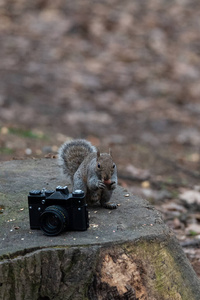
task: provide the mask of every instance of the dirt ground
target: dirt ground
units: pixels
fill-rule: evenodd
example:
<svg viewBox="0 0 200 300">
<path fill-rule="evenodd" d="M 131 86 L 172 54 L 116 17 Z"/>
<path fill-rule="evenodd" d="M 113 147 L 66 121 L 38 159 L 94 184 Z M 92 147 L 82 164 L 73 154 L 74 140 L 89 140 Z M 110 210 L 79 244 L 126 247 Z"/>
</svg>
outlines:
<svg viewBox="0 0 200 300">
<path fill-rule="evenodd" d="M 107 151 L 111 146 L 118 169 L 119 183 L 129 188 L 131 192 L 147 199 L 161 211 L 166 222 L 174 231 L 196 271 L 200 277 L 200 137 L 199 133 L 200 125 L 200 35 L 200 2 L 196 0 L 148 0 L 134 1 L 130 0 L 84 1 L 13 0 L 3 0 L 0 5 L 0 153 L 0 161 L 30 157 L 55 157 L 59 146 L 67 139 L 81 137 L 89 140 L 103 151 Z"/>
</svg>

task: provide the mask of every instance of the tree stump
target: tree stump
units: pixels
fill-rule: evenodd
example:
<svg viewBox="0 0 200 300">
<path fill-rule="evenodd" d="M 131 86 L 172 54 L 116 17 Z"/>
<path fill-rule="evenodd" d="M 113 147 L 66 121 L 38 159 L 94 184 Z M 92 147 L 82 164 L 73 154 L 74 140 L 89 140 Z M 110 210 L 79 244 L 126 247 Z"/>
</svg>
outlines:
<svg viewBox="0 0 200 300">
<path fill-rule="evenodd" d="M 88 299 L 114 299 L 173 300 L 200 300 L 200 282 L 171 230 L 163 223 L 160 213 L 153 208 L 150 204 L 141 198 L 129 195 L 127 191 L 120 187 L 116 188 L 112 199 L 120 205 L 116 210 L 107 210 L 98 206 L 89 207 L 90 225 L 88 231 L 78 232 L 65 232 L 58 236 L 50 237 L 46 236 L 39 230 L 30 230 L 29 222 L 27 196 L 30 190 L 43 188 L 54 189 L 58 185 L 66 185 L 65 179 L 61 175 L 56 160 L 50 159 L 30 160 L 5 162 L 0 164 L 0 295 L 0 299 L 7 300 L 15 300 Z"/>
</svg>

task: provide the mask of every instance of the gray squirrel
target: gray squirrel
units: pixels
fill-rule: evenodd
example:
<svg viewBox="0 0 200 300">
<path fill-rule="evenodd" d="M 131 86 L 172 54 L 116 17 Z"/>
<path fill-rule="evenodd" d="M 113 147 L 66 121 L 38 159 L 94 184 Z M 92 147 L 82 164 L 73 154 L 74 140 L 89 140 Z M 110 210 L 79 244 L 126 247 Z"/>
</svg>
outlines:
<svg viewBox="0 0 200 300">
<path fill-rule="evenodd" d="M 69 142 L 64 143 L 60 148 L 58 152 L 59 165 L 60 165 L 62 169 L 64 174 L 69 178 L 73 186 L 73 190 L 80 189 L 84 191 L 86 195 L 86 201 L 90 204 L 100 202 L 101 206 L 106 208 L 111 209 L 117 208 L 117 204 L 109 202 L 113 191 L 117 185 L 117 169 L 116 165 L 113 161 L 111 151 L 109 153 L 100 153 L 100 151 L 90 144 L 91 143 L 83 139 L 77 139 Z"/>
</svg>

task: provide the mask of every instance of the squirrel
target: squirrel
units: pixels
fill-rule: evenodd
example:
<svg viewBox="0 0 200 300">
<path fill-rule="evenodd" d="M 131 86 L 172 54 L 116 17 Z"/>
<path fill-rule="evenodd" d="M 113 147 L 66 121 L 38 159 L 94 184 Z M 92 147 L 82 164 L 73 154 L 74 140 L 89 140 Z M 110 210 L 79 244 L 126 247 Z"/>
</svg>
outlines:
<svg viewBox="0 0 200 300">
<path fill-rule="evenodd" d="M 70 180 L 74 190 L 79 189 L 83 190 L 86 195 L 86 201 L 89 205 L 100 201 L 101 206 L 105 208 L 112 209 L 117 208 L 117 204 L 109 202 L 113 191 L 117 185 L 117 169 L 116 165 L 113 161 L 111 150 L 109 150 L 109 153 L 102 153 L 94 146 L 90 142 L 83 139 L 76 139 L 69 142 L 64 143 L 59 149 L 58 154 L 59 164 L 62 168 L 63 172 Z"/>
</svg>

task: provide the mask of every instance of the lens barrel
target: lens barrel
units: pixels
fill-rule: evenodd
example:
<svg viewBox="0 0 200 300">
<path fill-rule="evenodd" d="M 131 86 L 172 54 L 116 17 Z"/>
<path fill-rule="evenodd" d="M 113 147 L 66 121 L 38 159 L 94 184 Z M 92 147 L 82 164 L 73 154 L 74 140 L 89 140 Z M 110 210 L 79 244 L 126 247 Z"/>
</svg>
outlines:
<svg viewBox="0 0 200 300">
<path fill-rule="evenodd" d="M 42 214 L 40 216 L 40 228 L 44 233 L 46 235 L 50 236 L 54 236 L 59 234 L 65 230 L 67 228 L 69 220 L 67 211 L 61 206 L 55 205 L 54 205 L 46 208 Z"/>
</svg>

